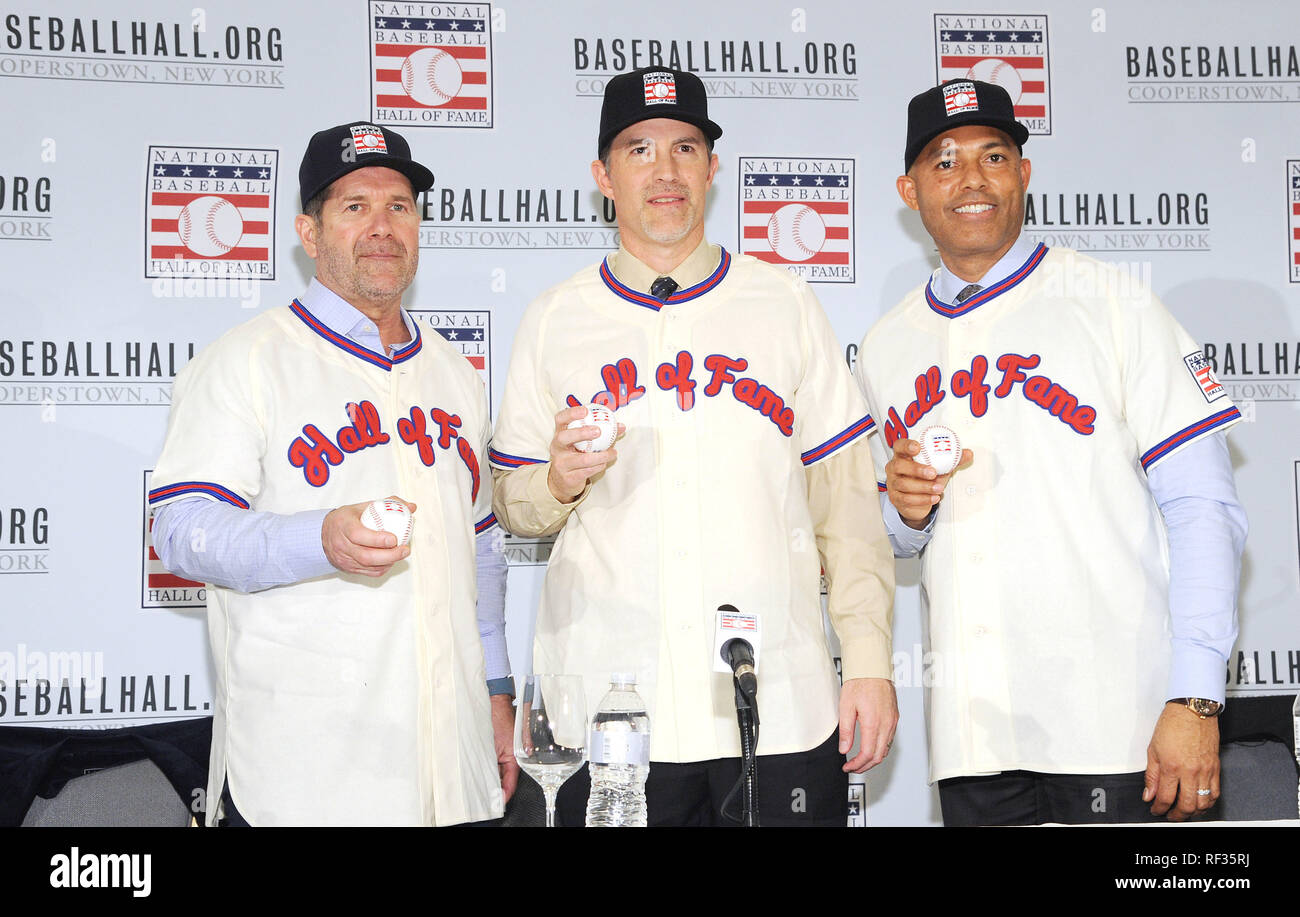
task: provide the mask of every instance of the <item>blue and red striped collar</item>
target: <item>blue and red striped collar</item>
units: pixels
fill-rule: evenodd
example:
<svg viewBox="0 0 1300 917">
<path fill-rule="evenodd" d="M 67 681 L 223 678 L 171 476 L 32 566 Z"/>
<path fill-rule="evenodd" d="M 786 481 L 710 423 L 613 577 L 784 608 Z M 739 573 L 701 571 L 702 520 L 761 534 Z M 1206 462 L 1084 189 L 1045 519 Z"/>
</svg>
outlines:
<svg viewBox="0 0 1300 917">
<path fill-rule="evenodd" d="M 414 336 L 411 342 L 393 353 L 392 359 L 363 347 L 332 328 L 310 311 L 296 298 L 289 306 L 290 310 L 311 330 L 337 347 L 360 359 L 387 371 L 391 371 L 392 367 L 413 357 L 422 349 L 422 338 L 418 326 L 412 323 Z"/>
<path fill-rule="evenodd" d="M 933 291 L 933 278 L 926 284 L 925 297 L 930 308 L 939 315 L 949 318 L 955 318 L 964 315 L 1017 286 L 1035 270 L 1048 252 L 1048 248 L 1042 243 L 1038 243 L 1024 263 L 1004 279 L 989 286 L 960 304 L 950 305 L 941 301 Z"/>
<path fill-rule="evenodd" d="M 690 287 L 679 290 L 673 294 L 663 303 L 647 294 L 639 292 L 620 282 L 613 274 L 609 267 L 608 257 L 602 262 L 599 271 L 602 280 L 614 294 L 634 304 L 658 311 L 665 305 L 684 303 L 704 295 L 719 285 L 729 270 L 731 257 L 725 249 L 719 246 L 721 254 L 718 266 L 706 279 Z"/>
</svg>

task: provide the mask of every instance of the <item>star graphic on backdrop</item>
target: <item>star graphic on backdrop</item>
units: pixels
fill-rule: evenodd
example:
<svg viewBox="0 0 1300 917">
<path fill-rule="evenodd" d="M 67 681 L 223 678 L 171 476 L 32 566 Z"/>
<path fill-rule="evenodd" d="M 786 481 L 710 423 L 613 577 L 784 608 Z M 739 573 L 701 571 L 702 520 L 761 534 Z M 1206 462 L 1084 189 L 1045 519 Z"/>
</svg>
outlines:
<svg viewBox="0 0 1300 917">
<path fill-rule="evenodd" d="M 1040 33 L 1033 33 L 1032 40 L 1036 42 L 1040 41 L 1041 36 Z"/>
<path fill-rule="evenodd" d="M 816 185 L 820 186 L 824 184 L 824 181 L 822 177 L 818 176 L 815 180 Z"/>
<path fill-rule="evenodd" d="M 965 40 L 970 41 L 974 40 L 974 36 L 972 33 L 968 32 L 965 35 Z"/>
<path fill-rule="evenodd" d="M 435 29 L 435 23 L 431 21 L 426 21 L 426 25 L 425 29 L 431 31 Z"/>
<path fill-rule="evenodd" d="M 458 332 L 453 330 L 448 333 L 447 338 L 449 340 L 456 340 L 458 336 Z"/>
<path fill-rule="evenodd" d="M 840 177 L 837 183 L 841 186 L 847 185 L 847 177 Z"/>
<path fill-rule="evenodd" d="M 386 28 L 386 19 L 379 19 L 375 22 L 379 28 Z"/>
<path fill-rule="evenodd" d="M 1018 33 L 1010 33 L 1010 40 L 1014 42 L 1019 40 Z"/>
<path fill-rule="evenodd" d="M 182 169 L 182 176 L 188 176 L 191 174 L 191 170 L 188 166 Z"/>
<path fill-rule="evenodd" d="M 797 176 L 792 179 L 792 184 L 798 186 L 796 185 L 801 185 L 801 179 Z"/>
<path fill-rule="evenodd" d="M 217 174 L 217 169 L 214 167 L 210 167 L 208 171 L 209 177 L 215 177 Z"/>
<path fill-rule="evenodd" d="M 942 35 L 942 40 L 946 41 L 950 40 L 951 36 L 951 32 L 943 32 Z"/>
<path fill-rule="evenodd" d="M 991 42 L 996 40 L 996 33 L 990 32 L 987 36 L 987 40 Z"/>
<path fill-rule="evenodd" d="M 233 176 L 237 178 L 242 177 L 243 171 L 242 169 L 236 168 L 233 173 Z"/>
<path fill-rule="evenodd" d="M 774 185 L 778 184 L 778 180 L 776 176 L 771 176 L 769 180 L 769 184 Z"/>
<path fill-rule="evenodd" d="M 269 170 L 261 169 L 259 172 L 259 177 L 264 179 L 269 176 Z"/>
<path fill-rule="evenodd" d="M 474 331 L 473 339 L 478 340 L 482 338 L 482 332 L 478 330 Z"/>
<path fill-rule="evenodd" d="M 453 21 L 449 24 L 452 30 L 459 30 L 459 24 L 457 21 Z"/>
<path fill-rule="evenodd" d="M 475 29 L 480 32 L 483 28 L 483 23 L 480 21 L 475 22 Z"/>
<path fill-rule="evenodd" d="M 752 175 L 748 175 L 746 178 L 746 184 L 751 185 L 755 183 L 755 177 Z"/>
<path fill-rule="evenodd" d="M 156 167 L 156 174 L 162 176 L 160 175 L 165 175 L 165 166 L 160 165 Z"/>
<path fill-rule="evenodd" d="M 410 26 L 410 21 L 408 20 L 403 20 L 402 23 L 402 28 L 409 28 Z"/>
</svg>

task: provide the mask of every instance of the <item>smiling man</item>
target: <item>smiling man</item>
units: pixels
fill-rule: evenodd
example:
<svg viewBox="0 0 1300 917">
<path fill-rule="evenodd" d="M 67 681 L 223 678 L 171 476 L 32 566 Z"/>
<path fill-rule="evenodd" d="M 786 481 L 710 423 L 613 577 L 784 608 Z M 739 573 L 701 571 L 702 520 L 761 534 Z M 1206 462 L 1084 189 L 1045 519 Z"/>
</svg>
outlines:
<svg viewBox="0 0 1300 917">
<path fill-rule="evenodd" d="M 651 764 L 646 792 L 650 825 L 733 824 L 739 808 L 723 813 L 720 805 L 738 777 L 740 749 L 731 676 L 714 671 L 714 616 L 724 603 L 758 617 L 761 725 L 758 806 L 763 825 L 845 825 L 848 772 L 870 768 L 887 753 L 897 718 L 890 666 L 892 559 L 878 511 L 859 508 L 875 491 L 866 434 L 873 428 L 820 305 L 803 280 L 752 258 L 729 253 L 704 239 L 705 199 L 720 165 L 711 148 L 723 131 L 708 115 L 704 84 L 690 73 L 653 68 L 616 76 L 606 85 L 593 176 L 601 192 L 615 202 L 621 243 L 617 252 L 542 295 L 529 307 L 518 330 L 492 452 L 498 519 L 521 536 L 560 533 L 549 563 L 536 625 L 534 670 L 582 675 L 593 714 L 613 672 L 635 672 L 651 718 Z M 609 406 L 626 430 L 615 449 L 589 454 L 574 445 L 595 437 L 595 427 L 567 428 L 591 401 Z M 582 825 L 589 784 L 585 768 L 560 791 L 559 819 Z M 818 579 L 823 563 L 829 583 L 829 614 L 841 644 L 842 688 L 824 634 Z M 857 726 L 862 750 L 845 762 Z"/>
<path fill-rule="evenodd" d="M 1222 706 L 1224 665 L 1236 636 L 1235 596 L 1246 523 L 1236 495 L 1223 431 L 1241 418 L 1191 339 L 1147 288 L 1099 261 L 1027 240 L 1020 234 L 1031 163 L 1020 155 L 1028 136 L 1005 90 L 992 84 L 960 79 L 923 92 L 911 100 L 900 197 L 919 216 L 939 251 L 940 267 L 869 332 L 858 351 L 857 376 L 885 435 L 876 439 L 885 523 L 899 557 L 919 554 L 937 674 L 928 699 L 931 780 L 937 780 L 945 825 L 1140 821 L 1161 815 L 1180 820 L 1212 807 L 1219 794 L 1217 714 Z M 967 449 L 956 472 L 940 476 L 916 460 L 919 434 L 934 423 L 953 428 Z"/>
<path fill-rule="evenodd" d="M 294 223 L 305 252 L 316 261 L 316 275 L 302 297 L 239 326 L 207 348 L 177 376 L 165 446 L 153 475 L 154 543 L 166 569 L 208 583 L 208 614 L 216 677 L 207 823 L 266 825 L 443 825 L 498 817 L 516 781 L 503 615 L 505 569 L 490 507 L 491 481 L 481 470 L 491 426 L 483 386 L 471 365 L 438 335 L 423 335 L 401 304 L 418 266 L 419 215 L 414 197 L 434 180 L 397 133 L 361 121 L 317 132 L 309 144 L 299 172 L 302 212 Z M 364 506 L 391 494 L 405 499 L 416 515 L 409 546 L 361 524 Z"/>
</svg>

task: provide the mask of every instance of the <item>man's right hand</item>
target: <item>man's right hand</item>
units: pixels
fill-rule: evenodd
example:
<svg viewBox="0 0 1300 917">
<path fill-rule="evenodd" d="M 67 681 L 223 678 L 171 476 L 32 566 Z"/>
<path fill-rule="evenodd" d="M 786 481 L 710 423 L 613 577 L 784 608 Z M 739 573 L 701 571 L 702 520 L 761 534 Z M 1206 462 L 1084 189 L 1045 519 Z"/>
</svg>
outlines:
<svg viewBox="0 0 1300 917">
<path fill-rule="evenodd" d="M 930 466 L 914 461 L 913 457 L 920 452 L 920 444 L 910 439 L 900 439 L 893 444 L 893 457 L 885 466 L 887 491 L 890 500 L 904 522 L 914 529 L 923 529 L 934 506 L 938 504 L 952 475 L 973 463 L 973 451 L 963 449 L 960 463 L 954 471 L 941 476 Z"/>
<path fill-rule="evenodd" d="M 586 406 L 565 408 L 555 415 L 555 432 L 549 448 L 549 468 L 547 482 L 551 494 L 562 504 L 572 503 L 582 492 L 591 478 L 603 471 L 618 458 L 614 447 L 602 452 L 591 453 L 579 451 L 574 443 L 596 439 L 600 432 L 596 426 L 585 426 L 567 430 L 568 423 L 585 417 Z M 619 437 L 625 432 L 625 427 L 619 423 Z"/>
<path fill-rule="evenodd" d="M 409 556 L 410 545 L 397 546 L 397 536 L 390 532 L 379 532 L 366 528 L 361 521 L 361 514 L 371 501 L 338 507 L 326 515 L 321 532 L 322 544 L 328 561 L 341 572 L 376 577 L 384 576 L 393 565 Z M 394 496 L 388 499 L 400 500 L 414 513 L 417 505 Z"/>
</svg>

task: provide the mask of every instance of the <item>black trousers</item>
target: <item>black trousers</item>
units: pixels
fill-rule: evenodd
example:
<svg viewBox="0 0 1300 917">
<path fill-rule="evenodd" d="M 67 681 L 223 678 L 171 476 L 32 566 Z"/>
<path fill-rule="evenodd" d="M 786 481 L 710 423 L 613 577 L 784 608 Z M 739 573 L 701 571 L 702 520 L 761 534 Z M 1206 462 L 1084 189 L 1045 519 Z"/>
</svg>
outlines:
<svg viewBox="0 0 1300 917">
<path fill-rule="evenodd" d="M 838 729 L 824 743 L 808 751 L 781 755 L 760 755 L 757 761 L 757 806 L 761 826 L 844 827 L 847 823 L 848 775 L 842 771 L 846 758 L 838 752 Z M 722 758 L 698 762 L 680 763 L 651 761 L 646 788 L 648 826 L 740 826 L 741 798 L 738 792 L 723 815 L 721 805 L 741 774 L 740 758 Z M 562 786 L 557 797 L 557 826 L 583 826 L 590 787 L 590 776 L 586 765 Z"/>
<path fill-rule="evenodd" d="M 1064 824 L 1095 824 L 1163 821 L 1163 817 L 1150 814 L 1151 803 L 1143 802 L 1144 773 L 1089 775 L 1046 774 L 1028 771 L 1008 771 L 996 775 L 950 778 L 938 782 L 941 809 L 944 826 Z"/>
</svg>

